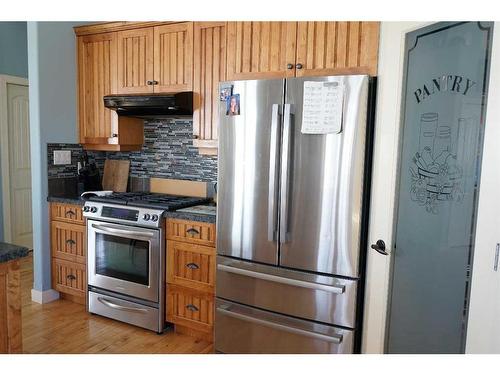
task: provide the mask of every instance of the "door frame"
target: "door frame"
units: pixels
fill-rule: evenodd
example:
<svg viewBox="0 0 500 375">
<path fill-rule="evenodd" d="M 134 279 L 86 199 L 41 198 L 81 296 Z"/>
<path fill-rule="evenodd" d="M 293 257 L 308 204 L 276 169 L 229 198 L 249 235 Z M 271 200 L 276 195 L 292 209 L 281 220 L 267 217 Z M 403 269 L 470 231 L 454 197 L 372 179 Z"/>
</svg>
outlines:
<svg viewBox="0 0 500 375">
<path fill-rule="evenodd" d="M 2 195 L 0 198 L 3 204 L 3 217 L 4 241 L 9 243 L 12 239 L 12 231 L 10 219 L 11 215 L 11 203 L 10 180 L 10 171 L 9 144 L 8 137 L 0 137 L 0 171 L 2 179 Z M 8 97 L 7 88 L 9 84 L 12 84 L 29 87 L 28 78 L 0 74 L 0 134 L 8 134 L 9 127 L 8 118 Z"/>
</svg>

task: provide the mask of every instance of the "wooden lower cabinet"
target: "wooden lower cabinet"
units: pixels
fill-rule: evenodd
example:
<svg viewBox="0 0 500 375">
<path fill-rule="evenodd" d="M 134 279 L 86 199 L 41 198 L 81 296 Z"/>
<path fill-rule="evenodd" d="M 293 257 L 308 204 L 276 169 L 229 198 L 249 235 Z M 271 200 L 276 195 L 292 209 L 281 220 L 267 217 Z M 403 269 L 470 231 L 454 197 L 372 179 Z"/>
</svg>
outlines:
<svg viewBox="0 0 500 375">
<path fill-rule="evenodd" d="M 175 219 L 167 219 L 167 244 L 166 267 L 167 273 L 166 278 L 167 282 L 166 291 L 166 320 L 175 324 L 175 331 L 202 339 L 213 343 L 213 335 L 216 263 L 215 234 L 215 224 Z"/>
<path fill-rule="evenodd" d="M 186 288 L 171 284 L 167 286 L 167 320 L 173 323 L 188 327 L 189 328 L 208 333 L 212 333 L 214 318 L 214 301 L 212 293 L 203 293 L 191 288 Z"/>
<path fill-rule="evenodd" d="M 216 259 L 215 248 L 174 241 L 169 241 L 167 245 L 168 246 L 167 255 L 167 283 L 174 284 L 195 289 L 199 291 L 211 293 L 214 289 L 215 283 L 215 265 Z"/>
<path fill-rule="evenodd" d="M 86 229 L 81 206 L 77 205 L 58 203 L 53 202 L 50 207 L 51 215 L 51 243 L 52 265 L 52 287 L 60 293 L 61 298 L 68 299 L 78 303 L 85 304 L 87 292 L 86 251 Z"/>
<path fill-rule="evenodd" d="M 53 260 L 53 279 L 54 287 L 57 291 L 81 298 L 85 302 L 87 283 L 86 265 L 62 260 L 55 258 Z"/>
<path fill-rule="evenodd" d="M 13 353 L 22 353 L 22 329 L 21 306 L 20 267 L 19 260 L 13 260 L 5 263 L 0 263 L 0 354 Z"/>
</svg>

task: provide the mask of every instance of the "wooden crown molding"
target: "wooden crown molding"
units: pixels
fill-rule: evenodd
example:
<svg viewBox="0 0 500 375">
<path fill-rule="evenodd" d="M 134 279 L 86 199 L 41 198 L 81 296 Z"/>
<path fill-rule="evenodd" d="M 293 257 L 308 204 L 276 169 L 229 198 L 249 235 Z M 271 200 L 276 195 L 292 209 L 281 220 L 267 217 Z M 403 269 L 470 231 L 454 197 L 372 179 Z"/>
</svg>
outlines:
<svg viewBox="0 0 500 375">
<path fill-rule="evenodd" d="M 112 32 L 139 28 L 156 26 L 168 24 L 180 23 L 185 21 L 144 21 L 140 22 L 122 21 L 118 21 L 116 22 L 107 22 L 78 26 L 74 27 L 75 34 L 79 36 L 95 34 L 108 32 Z"/>
</svg>

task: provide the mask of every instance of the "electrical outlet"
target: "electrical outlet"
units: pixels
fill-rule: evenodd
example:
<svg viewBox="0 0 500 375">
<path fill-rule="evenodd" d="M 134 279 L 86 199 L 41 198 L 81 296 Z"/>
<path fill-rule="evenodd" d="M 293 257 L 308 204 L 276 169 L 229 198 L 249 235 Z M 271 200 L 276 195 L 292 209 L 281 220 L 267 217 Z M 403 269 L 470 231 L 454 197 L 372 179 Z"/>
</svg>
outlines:
<svg viewBox="0 0 500 375">
<path fill-rule="evenodd" d="M 56 165 L 66 165 L 71 164 L 71 150 L 55 150 L 54 153 L 53 157 L 54 161 L 53 164 Z"/>
</svg>

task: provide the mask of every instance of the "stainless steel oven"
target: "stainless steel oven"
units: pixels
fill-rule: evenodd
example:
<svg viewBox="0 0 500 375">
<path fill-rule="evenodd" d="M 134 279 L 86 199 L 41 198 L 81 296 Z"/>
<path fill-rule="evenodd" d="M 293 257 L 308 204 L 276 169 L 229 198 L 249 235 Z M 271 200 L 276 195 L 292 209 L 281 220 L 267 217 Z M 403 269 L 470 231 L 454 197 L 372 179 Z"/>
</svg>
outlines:
<svg viewBox="0 0 500 375">
<path fill-rule="evenodd" d="M 160 291 L 160 268 L 162 251 L 160 229 L 140 228 L 138 227 L 92 220 L 88 220 L 87 226 L 88 230 L 88 279 L 89 285 L 99 288 L 158 303 Z"/>
<path fill-rule="evenodd" d="M 87 240 L 88 304 L 89 312 L 132 324 L 161 333 L 165 325 L 164 291 L 165 275 L 165 245 L 162 215 L 164 211 L 151 209 L 93 202 L 86 202 L 83 213 L 87 219 Z"/>
</svg>

